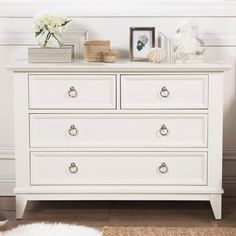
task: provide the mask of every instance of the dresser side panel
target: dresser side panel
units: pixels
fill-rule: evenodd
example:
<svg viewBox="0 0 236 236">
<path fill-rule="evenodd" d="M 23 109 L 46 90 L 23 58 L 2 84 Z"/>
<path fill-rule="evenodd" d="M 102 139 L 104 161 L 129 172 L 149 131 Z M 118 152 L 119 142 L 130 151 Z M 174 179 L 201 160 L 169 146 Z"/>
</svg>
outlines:
<svg viewBox="0 0 236 236">
<path fill-rule="evenodd" d="M 209 156 L 208 163 L 208 169 L 209 187 L 213 187 L 222 188 L 222 156 L 223 134 L 223 83 L 224 73 L 210 73 L 209 80 L 209 113 L 208 120 L 209 118 L 208 127 L 208 144 L 209 149 L 208 158 Z"/>
<path fill-rule="evenodd" d="M 16 188 L 25 187 L 29 186 L 29 149 L 28 151 L 29 143 L 29 130 L 28 107 L 28 75 L 25 73 L 14 73 L 14 89 L 15 95 L 14 93 L 15 121 L 15 145 L 16 149 L 15 153 L 16 167 Z"/>
</svg>

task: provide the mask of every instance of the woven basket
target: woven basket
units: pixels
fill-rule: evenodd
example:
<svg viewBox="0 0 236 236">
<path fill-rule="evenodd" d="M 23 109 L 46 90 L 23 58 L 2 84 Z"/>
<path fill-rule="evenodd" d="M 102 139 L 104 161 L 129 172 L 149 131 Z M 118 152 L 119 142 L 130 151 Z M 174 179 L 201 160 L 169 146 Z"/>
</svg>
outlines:
<svg viewBox="0 0 236 236">
<path fill-rule="evenodd" d="M 115 51 L 109 50 L 111 51 L 106 51 L 102 52 L 103 57 L 103 61 L 106 63 L 115 63 L 116 61 L 117 52 Z"/>
<path fill-rule="evenodd" d="M 108 40 L 88 40 L 84 42 L 84 60 L 88 62 L 102 62 L 103 60 L 103 56 L 102 52 L 105 51 L 109 51 L 110 49 L 110 41 Z"/>
</svg>

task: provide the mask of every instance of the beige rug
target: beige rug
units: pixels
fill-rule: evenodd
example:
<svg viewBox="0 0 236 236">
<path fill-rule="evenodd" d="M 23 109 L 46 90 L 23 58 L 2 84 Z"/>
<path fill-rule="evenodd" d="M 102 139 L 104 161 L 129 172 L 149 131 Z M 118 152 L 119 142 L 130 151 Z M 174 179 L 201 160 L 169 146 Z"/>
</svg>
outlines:
<svg viewBox="0 0 236 236">
<path fill-rule="evenodd" d="M 178 227 L 180 228 L 153 227 L 103 227 L 102 229 L 104 236 L 236 236 L 236 228 L 225 228 L 227 227 L 222 228 L 218 228 L 206 227 L 186 228 Z"/>
</svg>

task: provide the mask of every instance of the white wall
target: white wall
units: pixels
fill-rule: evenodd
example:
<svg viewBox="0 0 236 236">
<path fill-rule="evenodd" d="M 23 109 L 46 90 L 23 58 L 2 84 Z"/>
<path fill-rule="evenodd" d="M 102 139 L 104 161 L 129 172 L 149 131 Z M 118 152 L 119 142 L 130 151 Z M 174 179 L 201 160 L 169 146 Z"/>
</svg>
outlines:
<svg viewBox="0 0 236 236">
<path fill-rule="evenodd" d="M 202 38 L 206 41 L 206 58 L 209 60 L 226 62 L 232 65 L 232 69 L 226 73 L 225 83 L 224 108 L 224 185 L 227 193 L 230 194 L 236 193 L 236 92 L 235 77 L 236 41 L 236 1 L 213 0 L 197 1 L 175 1 L 171 0 L 161 1 L 148 0 L 144 1 L 136 0 L 63 0 L 49 0 L 45 1 L 30 0 L 6 1 L 0 1 L 0 112 L 0 194 L 10 194 L 14 185 L 14 133 L 13 120 L 14 116 L 13 111 L 13 85 L 10 72 L 6 71 L 5 66 L 18 58 L 27 57 L 27 48 L 34 44 L 32 26 L 32 16 L 40 10 L 44 9 L 57 8 L 74 19 L 69 31 L 78 31 L 88 30 L 89 34 L 89 38 L 98 39 L 110 39 L 113 47 L 119 51 L 119 55 L 123 57 L 128 57 L 129 33 L 129 26 L 154 26 L 171 38 L 174 38 L 176 24 L 183 18 L 189 18 L 199 24 Z"/>
</svg>

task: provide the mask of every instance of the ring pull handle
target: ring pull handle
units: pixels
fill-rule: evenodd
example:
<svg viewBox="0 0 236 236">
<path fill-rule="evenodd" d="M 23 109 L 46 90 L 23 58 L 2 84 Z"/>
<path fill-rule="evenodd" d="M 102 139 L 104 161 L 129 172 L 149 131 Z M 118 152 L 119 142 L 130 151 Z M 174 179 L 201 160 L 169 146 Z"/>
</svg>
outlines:
<svg viewBox="0 0 236 236">
<path fill-rule="evenodd" d="M 76 129 L 75 125 L 71 125 L 68 131 L 68 134 L 71 136 L 77 136 L 78 132 L 77 127 Z"/>
<path fill-rule="evenodd" d="M 72 162 L 69 167 L 69 172 L 73 174 L 77 173 L 78 172 L 78 168 L 75 163 L 76 162 Z"/>
<path fill-rule="evenodd" d="M 71 86 L 69 90 L 68 91 L 68 96 L 72 98 L 78 97 L 77 96 L 78 94 L 74 86 Z"/>
<path fill-rule="evenodd" d="M 167 136 L 169 132 L 166 126 L 164 125 L 163 124 L 159 130 L 160 135 L 165 136 Z"/>
<path fill-rule="evenodd" d="M 160 173 L 164 174 L 168 172 L 168 168 L 165 162 L 161 163 L 161 165 L 159 167 L 159 169 Z"/>
<path fill-rule="evenodd" d="M 162 98 L 167 98 L 168 97 L 170 93 L 166 87 L 165 86 L 161 88 L 160 95 Z"/>
</svg>

